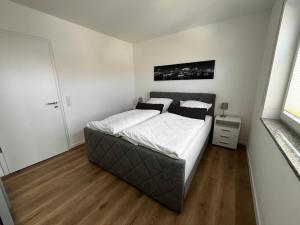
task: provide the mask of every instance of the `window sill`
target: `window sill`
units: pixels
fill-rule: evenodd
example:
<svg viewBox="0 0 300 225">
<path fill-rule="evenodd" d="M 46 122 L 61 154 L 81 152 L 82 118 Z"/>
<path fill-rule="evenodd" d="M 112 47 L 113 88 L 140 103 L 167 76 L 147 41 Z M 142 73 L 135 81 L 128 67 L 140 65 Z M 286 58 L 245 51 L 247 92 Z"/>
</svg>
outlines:
<svg viewBox="0 0 300 225">
<path fill-rule="evenodd" d="M 300 137 L 297 133 L 292 130 L 280 120 L 278 119 L 270 119 L 262 118 L 261 120 L 263 124 L 277 145 L 285 158 L 295 173 L 295 174 L 298 178 L 300 181 Z"/>
</svg>

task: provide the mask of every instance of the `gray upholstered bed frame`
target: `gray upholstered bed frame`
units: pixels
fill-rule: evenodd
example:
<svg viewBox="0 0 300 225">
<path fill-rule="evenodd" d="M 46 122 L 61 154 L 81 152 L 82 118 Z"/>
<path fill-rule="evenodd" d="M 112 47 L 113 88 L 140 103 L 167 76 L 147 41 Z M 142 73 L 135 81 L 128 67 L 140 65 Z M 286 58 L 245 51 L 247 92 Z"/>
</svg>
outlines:
<svg viewBox="0 0 300 225">
<path fill-rule="evenodd" d="M 210 137 L 208 137 L 189 176 L 185 181 L 185 160 L 171 158 L 158 152 L 149 149 L 142 146 L 136 146 L 120 138 L 105 134 L 100 131 L 90 129 L 86 127 L 84 130 L 88 159 L 92 162 L 96 164 L 144 192 L 146 194 L 177 213 L 181 212 L 183 208 L 183 203 L 200 160 L 208 144 Z M 197 100 L 213 104 L 211 108 L 208 112 L 209 115 L 214 115 L 215 101 L 215 94 L 193 93 L 154 92 L 150 92 L 150 97 L 163 98 L 171 98 L 176 102 L 180 100 Z"/>
</svg>

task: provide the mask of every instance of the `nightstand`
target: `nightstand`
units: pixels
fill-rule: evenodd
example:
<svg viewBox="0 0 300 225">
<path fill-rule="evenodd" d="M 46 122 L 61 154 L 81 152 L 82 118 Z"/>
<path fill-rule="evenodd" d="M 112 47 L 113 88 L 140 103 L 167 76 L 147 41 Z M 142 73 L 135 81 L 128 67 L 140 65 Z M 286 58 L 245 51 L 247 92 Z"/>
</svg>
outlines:
<svg viewBox="0 0 300 225">
<path fill-rule="evenodd" d="M 236 117 L 230 116 L 222 117 L 218 115 L 218 116 L 215 117 L 214 128 L 213 140 L 213 144 L 218 145 L 229 148 L 236 149 L 237 147 L 239 136 L 241 124 L 241 119 L 240 117 Z"/>
</svg>

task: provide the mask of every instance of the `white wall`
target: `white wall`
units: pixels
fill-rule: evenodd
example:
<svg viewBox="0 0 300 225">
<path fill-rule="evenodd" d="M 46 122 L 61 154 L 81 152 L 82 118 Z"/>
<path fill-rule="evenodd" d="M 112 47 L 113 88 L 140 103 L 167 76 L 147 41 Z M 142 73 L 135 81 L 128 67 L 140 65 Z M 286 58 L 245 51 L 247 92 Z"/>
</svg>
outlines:
<svg viewBox="0 0 300 225">
<path fill-rule="evenodd" d="M 300 217 L 299 211 L 300 207 L 300 182 L 292 170 L 276 145 L 260 121 L 260 117 L 262 116 L 264 95 L 271 69 L 279 25 L 282 8 L 282 0 L 277 0 L 273 8 L 269 25 L 268 37 L 262 62 L 261 71 L 258 84 L 252 118 L 248 148 L 248 155 L 254 195 L 255 196 L 256 210 L 258 225 L 299 225 Z"/>
<path fill-rule="evenodd" d="M 265 42 L 269 13 L 261 13 L 260 14 L 242 17 L 189 30 L 140 43 L 134 45 L 135 81 L 135 98 L 141 96 L 146 97 L 150 91 L 167 91 L 217 93 L 217 104 L 216 113 L 219 113 L 219 103 L 225 101 L 229 101 L 229 107 L 228 114 L 237 115 L 242 117 L 243 123 L 240 138 L 240 143 L 247 143 L 248 133 L 249 126 L 255 93 L 258 74 Z M 216 59 L 215 76 L 213 80 L 160 81 L 153 81 L 153 67 L 159 65 L 163 65 L 206 60 L 212 59 Z"/>
<path fill-rule="evenodd" d="M 72 107 L 67 107 L 64 101 L 68 129 L 72 146 L 82 142 L 83 140 L 83 129 L 87 121 L 101 119 L 108 115 L 127 109 L 132 104 L 134 96 L 134 85 L 132 45 L 123 41 L 108 36 L 46 14 L 20 5 L 6 0 L 0 0 L 0 29 L 10 30 L 41 37 L 45 38 L 51 41 L 53 48 L 55 61 L 61 89 L 62 96 L 71 95 Z"/>
</svg>

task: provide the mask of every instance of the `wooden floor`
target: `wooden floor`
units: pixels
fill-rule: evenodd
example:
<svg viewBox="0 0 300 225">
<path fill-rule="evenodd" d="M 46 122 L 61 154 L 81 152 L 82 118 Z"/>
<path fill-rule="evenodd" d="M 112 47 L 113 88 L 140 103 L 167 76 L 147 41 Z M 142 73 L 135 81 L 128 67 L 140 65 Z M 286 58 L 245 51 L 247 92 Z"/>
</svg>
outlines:
<svg viewBox="0 0 300 225">
<path fill-rule="evenodd" d="M 200 164 L 195 176 L 189 193 L 185 202 L 183 214 L 178 215 L 162 206 L 136 189 L 105 171 L 87 161 L 84 151 L 84 147 L 63 154 L 5 178 L 4 183 L 12 205 L 12 214 L 17 225 L 23 224 L 30 225 L 69 225 L 128 224 L 144 225 L 148 224 L 193 225 L 255 225 L 255 220 L 249 178 L 248 167 L 245 148 L 240 146 L 238 151 L 231 151 L 217 146 L 209 146 Z"/>
</svg>

